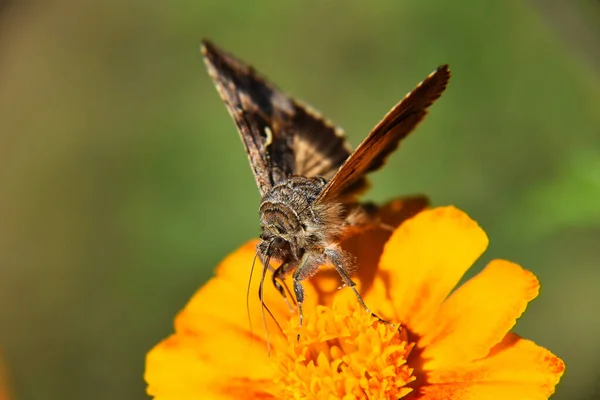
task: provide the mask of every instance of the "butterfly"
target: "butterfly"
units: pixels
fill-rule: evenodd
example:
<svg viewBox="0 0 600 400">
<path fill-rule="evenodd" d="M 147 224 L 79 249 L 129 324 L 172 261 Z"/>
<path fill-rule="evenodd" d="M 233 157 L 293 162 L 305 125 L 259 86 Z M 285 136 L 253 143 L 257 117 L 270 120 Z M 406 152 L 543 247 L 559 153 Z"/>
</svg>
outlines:
<svg viewBox="0 0 600 400">
<path fill-rule="evenodd" d="M 259 296 L 264 307 L 263 286 L 268 271 L 272 272 L 271 281 L 286 300 L 292 294 L 285 285 L 285 278 L 291 274 L 294 300 L 299 313 L 300 325 L 303 321 L 302 305 L 305 297 L 302 281 L 311 278 L 324 264 L 330 264 L 340 276 L 344 285 L 352 289 L 362 307 L 370 312 L 351 277 L 354 266 L 353 256 L 341 248 L 341 242 L 350 231 L 378 223 L 376 206 L 360 202 L 358 197 L 368 187 L 366 175 L 382 166 L 388 157 L 427 114 L 429 107 L 445 92 L 451 74 L 447 65 L 440 66 L 390 110 L 353 152 L 349 146 L 342 130 L 326 120 L 310 107 L 285 94 L 252 67 L 205 40 L 202 44 L 202 52 L 209 74 L 237 127 L 243 143 L 262 199 L 259 208 L 261 234 L 256 253 L 263 265 Z M 274 259 L 279 262 L 275 267 L 270 264 Z"/>
</svg>

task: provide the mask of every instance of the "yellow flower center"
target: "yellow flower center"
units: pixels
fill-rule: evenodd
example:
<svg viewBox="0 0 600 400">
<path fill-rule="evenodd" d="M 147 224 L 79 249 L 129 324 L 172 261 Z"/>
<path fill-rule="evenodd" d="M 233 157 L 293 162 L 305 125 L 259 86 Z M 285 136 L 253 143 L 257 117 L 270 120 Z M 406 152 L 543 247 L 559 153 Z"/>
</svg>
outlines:
<svg viewBox="0 0 600 400">
<path fill-rule="evenodd" d="M 334 302 L 333 307 L 318 306 L 314 315 L 307 316 L 305 325 L 298 331 L 296 318 L 292 318 L 288 328 L 284 329 L 288 344 L 283 351 L 278 351 L 276 355 L 279 371 L 277 385 L 282 391 L 280 398 L 291 399 L 341 399 L 345 400 L 369 398 L 374 399 L 399 399 L 413 390 L 406 385 L 415 379 L 412 368 L 407 364 L 406 360 L 414 344 L 407 341 L 403 329 L 381 322 L 361 308 L 354 306 L 349 302 Z"/>
</svg>

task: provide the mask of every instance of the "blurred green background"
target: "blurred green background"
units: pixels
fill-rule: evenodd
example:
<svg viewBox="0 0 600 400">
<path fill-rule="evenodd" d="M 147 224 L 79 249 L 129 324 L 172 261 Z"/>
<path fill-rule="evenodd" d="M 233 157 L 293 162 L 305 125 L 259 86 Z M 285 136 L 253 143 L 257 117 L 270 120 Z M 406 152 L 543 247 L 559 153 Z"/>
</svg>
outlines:
<svg viewBox="0 0 600 400">
<path fill-rule="evenodd" d="M 515 331 L 550 349 L 566 361 L 567 370 L 555 399 L 600 399 L 600 46 L 600 3 L 592 2 L 534 1 L 530 2 L 318 1 L 96 1 L 61 0 L 52 2 L 13 3 L 0 16 L 0 348 L 9 371 L 15 399 L 145 399 L 142 376 L 145 352 L 172 331 L 172 320 L 191 295 L 209 276 L 220 259 L 258 232 L 257 208 L 259 197 L 236 130 L 205 71 L 199 51 L 200 38 L 207 37 L 256 66 L 289 93 L 309 102 L 345 129 L 355 146 L 386 111 L 439 64 L 449 63 L 454 73 L 449 88 L 427 119 L 377 175 L 368 198 L 382 201 L 401 194 L 427 193 L 436 205 L 455 204 L 479 221 L 492 241 L 478 268 L 494 256 L 513 260 L 537 273 L 543 287 Z"/>
</svg>

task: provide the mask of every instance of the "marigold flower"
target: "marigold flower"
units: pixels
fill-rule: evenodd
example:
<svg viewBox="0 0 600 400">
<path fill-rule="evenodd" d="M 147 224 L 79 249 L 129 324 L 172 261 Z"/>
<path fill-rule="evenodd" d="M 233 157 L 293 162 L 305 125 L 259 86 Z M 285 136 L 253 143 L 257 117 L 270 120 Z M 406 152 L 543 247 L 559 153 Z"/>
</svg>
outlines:
<svg viewBox="0 0 600 400">
<path fill-rule="evenodd" d="M 488 240 L 483 230 L 464 213 L 452 207 L 443 207 L 420 212 L 400 225 L 392 234 L 372 233 L 352 242 L 360 262 L 359 280 L 365 303 L 381 317 L 395 325 L 384 323 L 361 308 L 350 290 L 337 290 L 337 281 L 327 271 L 305 284 L 304 325 L 299 329 L 297 314 L 291 312 L 279 294 L 269 284 L 265 286 L 265 301 L 282 330 L 268 317 L 272 351 L 269 357 L 262 327 L 260 302 L 250 309 L 250 325 L 245 307 L 247 271 L 255 255 L 255 242 L 248 243 L 225 259 L 217 269 L 216 276 L 200 289 L 176 318 L 175 333 L 152 349 L 147 356 L 145 377 L 149 394 L 158 400 L 239 399 L 409 399 L 435 400 L 506 399 L 532 400 L 548 399 L 564 371 L 564 363 L 545 348 L 509 332 L 530 301 L 538 295 L 539 284 L 535 276 L 514 263 L 502 260 L 493 260 L 478 274 L 450 294 L 466 271 L 487 247 Z M 387 240 L 382 252 L 374 255 L 372 249 L 379 249 L 376 238 Z"/>
</svg>

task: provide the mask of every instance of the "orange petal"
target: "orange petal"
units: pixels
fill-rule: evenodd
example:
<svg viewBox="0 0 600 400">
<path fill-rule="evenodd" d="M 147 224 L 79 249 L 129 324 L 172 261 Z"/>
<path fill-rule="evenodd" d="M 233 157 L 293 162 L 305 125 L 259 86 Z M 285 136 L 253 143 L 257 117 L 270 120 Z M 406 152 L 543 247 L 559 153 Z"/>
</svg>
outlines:
<svg viewBox="0 0 600 400">
<path fill-rule="evenodd" d="M 494 345 L 498 343 L 514 325 L 517 319 L 524 311 L 528 302 L 538 295 L 539 283 L 533 274 L 517 265 L 503 260 L 493 260 L 484 270 L 457 289 L 442 305 L 432 319 L 432 322 L 418 345 L 423 348 L 423 358 L 429 360 L 425 365 L 425 369 L 430 370 L 461 364 L 484 357 Z"/>
<path fill-rule="evenodd" d="M 386 245 L 380 263 L 379 275 L 387 281 L 389 293 L 396 311 L 396 317 L 416 333 L 422 333 L 427 322 L 463 275 L 483 252 L 487 246 L 488 240 L 484 231 L 463 212 L 453 207 L 442 207 L 422 212 L 402 224 L 394 233 Z"/>
<path fill-rule="evenodd" d="M 248 281 L 251 267 L 255 254 L 255 241 L 251 241 L 232 253 L 217 267 L 216 276 L 204 285 L 192 298 L 177 319 L 176 329 L 183 329 L 202 330 L 206 328 L 204 320 L 207 316 L 217 320 L 227 321 L 233 328 L 253 333 L 259 337 L 264 337 L 263 316 L 261 310 L 261 305 L 258 295 L 258 288 L 261 277 L 262 265 L 257 259 L 255 266 L 248 298 L 251 321 L 248 320 L 247 297 Z M 288 321 L 292 312 L 286 304 L 284 298 L 275 290 L 268 272 L 264 284 L 264 301 L 278 323 L 284 323 Z M 312 308 L 316 305 L 317 298 L 311 285 L 305 284 L 305 309 Z M 271 317 L 266 312 L 266 319 L 270 336 L 277 335 L 279 329 Z"/>
<path fill-rule="evenodd" d="M 244 356 L 235 354 L 248 340 L 232 342 L 226 339 L 221 343 L 216 343 L 212 340 L 208 343 L 203 343 L 201 338 L 183 334 L 172 336 L 159 344 L 148 353 L 146 363 L 145 379 L 148 384 L 147 392 L 156 400 L 237 399 L 241 398 L 254 399 L 276 399 L 268 392 L 272 388 L 271 371 L 267 371 L 268 360 L 262 357 L 256 359 L 246 358 L 247 363 L 240 363 L 239 359 Z M 212 346 L 219 352 L 211 357 L 206 356 L 206 346 Z M 214 339 L 216 335 L 211 335 L 209 339 Z M 233 358 L 237 358 L 237 362 L 231 362 Z"/>
<path fill-rule="evenodd" d="M 350 253 L 355 257 L 354 272 L 353 279 L 360 280 L 362 284 L 361 288 L 365 293 L 369 291 L 373 282 L 377 276 L 378 265 L 385 245 L 392 234 L 390 227 L 395 228 L 405 221 L 422 211 L 428 206 L 428 199 L 422 196 L 415 196 L 411 197 L 404 197 L 393 200 L 381 206 L 377 213 L 377 218 L 381 224 L 368 225 L 355 230 L 350 234 L 346 233 L 342 243 L 342 248 Z M 319 303 L 331 305 L 332 301 Z"/>
<path fill-rule="evenodd" d="M 465 365 L 429 372 L 427 379 L 430 384 L 420 390 L 423 397 L 416 397 L 423 400 L 454 399 L 468 400 L 472 399 L 501 400 L 509 398 L 517 398 L 521 400 L 545 400 L 552 394 L 565 369 L 564 363 L 550 352 L 530 341 L 521 338 L 514 334 L 508 334 L 503 341 L 494 347 L 487 357 Z"/>
<path fill-rule="evenodd" d="M 387 321 L 396 321 L 395 315 L 397 315 L 396 310 L 394 310 L 394 306 L 390 300 L 388 290 L 388 286 L 385 280 L 378 275 L 373 281 L 368 291 L 363 298 L 368 307 L 378 316 Z"/>
<path fill-rule="evenodd" d="M 516 384 L 508 385 L 504 383 L 490 383 L 482 384 L 458 383 L 449 385 L 444 384 L 427 386 L 422 389 L 421 394 L 415 398 L 419 400 L 447 400 L 451 399 L 470 400 L 504 400 L 512 398 L 520 400 L 547 400 L 549 396 L 543 394 L 538 388 L 522 384 Z"/>
<path fill-rule="evenodd" d="M 226 258 L 217 269 L 216 276 L 204 285 L 192 298 L 176 319 L 175 326 L 176 334 L 155 347 L 148 355 L 146 369 L 148 392 L 160 399 L 214 398 L 218 399 L 241 398 L 269 398 L 267 389 L 276 371 L 268 354 L 260 302 L 257 294 L 262 265 L 257 261 L 250 291 L 250 314 L 252 325 L 248 320 L 246 301 L 248 278 L 255 253 L 255 242 L 250 242 Z M 289 324 L 290 312 L 282 297 L 268 280 L 265 284 L 265 302 L 279 323 Z M 266 314 L 266 321 L 272 347 L 276 348 L 285 341 L 273 319 Z M 307 296 L 317 299 L 314 293 L 307 289 Z"/>
</svg>

